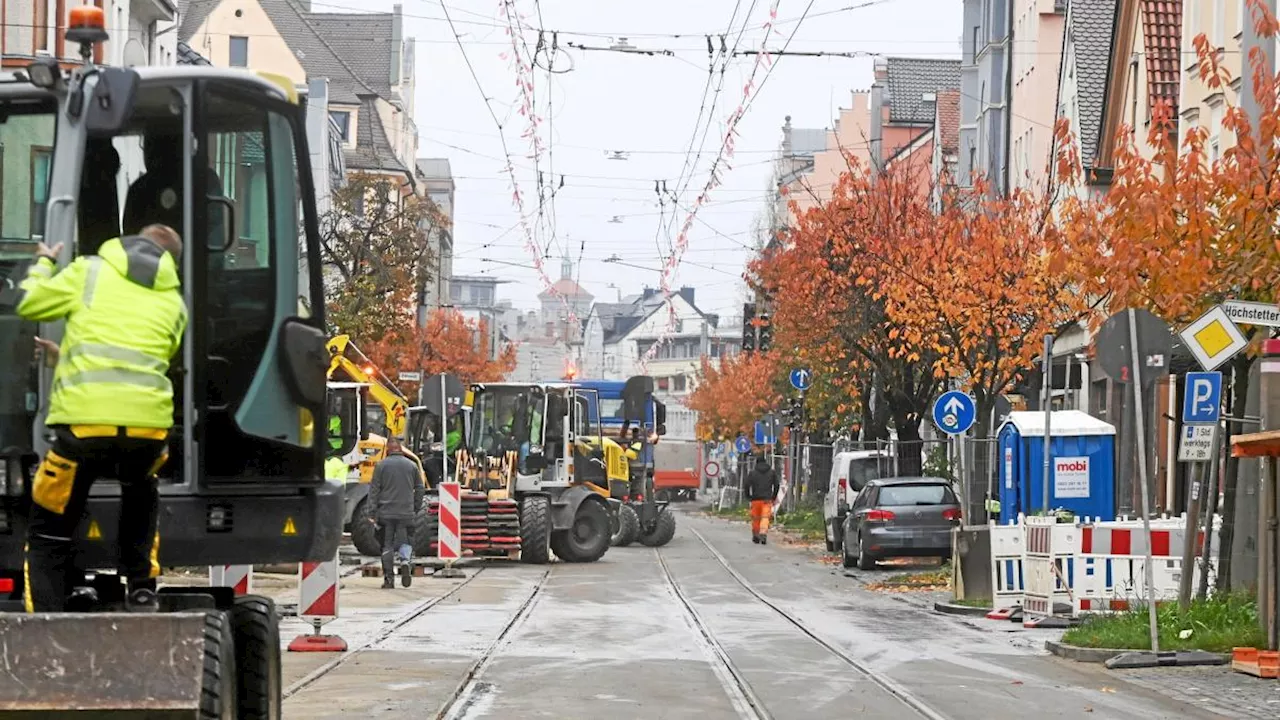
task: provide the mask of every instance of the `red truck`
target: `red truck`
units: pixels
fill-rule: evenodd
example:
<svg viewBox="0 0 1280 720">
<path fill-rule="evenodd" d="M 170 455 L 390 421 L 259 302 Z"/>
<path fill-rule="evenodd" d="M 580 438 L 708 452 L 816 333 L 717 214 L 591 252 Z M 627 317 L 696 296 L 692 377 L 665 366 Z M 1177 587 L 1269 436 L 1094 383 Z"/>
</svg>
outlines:
<svg viewBox="0 0 1280 720">
<path fill-rule="evenodd" d="M 694 501 L 701 486 L 702 458 L 702 443 L 692 440 L 675 440 L 664 438 L 654 446 L 654 486 L 657 499 L 672 501 Z"/>
</svg>

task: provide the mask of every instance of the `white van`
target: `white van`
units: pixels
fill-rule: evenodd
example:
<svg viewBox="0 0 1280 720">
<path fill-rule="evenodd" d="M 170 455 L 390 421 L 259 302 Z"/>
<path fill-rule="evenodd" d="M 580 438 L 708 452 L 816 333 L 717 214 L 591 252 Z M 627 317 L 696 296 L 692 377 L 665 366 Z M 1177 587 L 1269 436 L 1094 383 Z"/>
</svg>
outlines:
<svg viewBox="0 0 1280 720">
<path fill-rule="evenodd" d="M 828 552 L 837 552 L 841 549 L 845 514 L 867 482 L 871 480 L 892 475 L 893 460 L 890 450 L 882 450 L 838 452 L 834 456 L 823 508 L 826 531 L 826 544 Z"/>
</svg>

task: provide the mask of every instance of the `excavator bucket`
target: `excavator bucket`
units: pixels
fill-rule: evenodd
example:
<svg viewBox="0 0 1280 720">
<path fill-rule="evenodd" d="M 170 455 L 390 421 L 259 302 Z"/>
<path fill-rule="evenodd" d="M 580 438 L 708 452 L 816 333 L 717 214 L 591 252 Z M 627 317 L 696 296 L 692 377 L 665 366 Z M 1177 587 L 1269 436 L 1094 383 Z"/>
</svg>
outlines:
<svg viewBox="0 0 1280 720">
<path fill-rule="evenodd" d="M 2 613 L 0 624 L 0 717 L 44 719 L 82 717 L 180 719 L 199 718 L 205 655 L 205 612 L 142 614 Z"/>
</svg>

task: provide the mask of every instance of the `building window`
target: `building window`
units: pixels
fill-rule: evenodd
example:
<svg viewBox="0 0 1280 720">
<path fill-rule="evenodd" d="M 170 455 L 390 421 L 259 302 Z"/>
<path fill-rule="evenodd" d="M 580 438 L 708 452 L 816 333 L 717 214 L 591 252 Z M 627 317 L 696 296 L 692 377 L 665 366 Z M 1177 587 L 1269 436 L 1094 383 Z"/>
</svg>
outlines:
<svg viewBox="0 0 1280 720">
<path fill-rule="evenodd" d="M 229 40 L 229 65 L 233 67 L 248 67 L 248 37 L 232 36 Z"/>
<path fill-rule="evenodd" d="M 450 287 L 450 299 L 456 303 L 461 301 L 461 291 L 462 289 L 460 285 L 455 284 Z"/>
<path fill-rule="evenodd" d="M 49 48 L 48 44 L 49 30 L 48 4 L 47 0 L 36 0 L 34 14 L 34 52 L 47 51 Z"/>
<path fill-rule="evenodd" d="M 666 392 L 670 390 L 670 378 L 666 377 L 660 377 L 656 379 L 657 390 L 661 391 Z"/>
<path fill-rule="evenodd" d="M 46 209 L 48 198 L 52 149 L 47 147 L 33 147 L 31 153 L 30 190 L 30 233 L 32 237 L 38 236 L 43 237 L 45 231 Z"/>
<path fill-rule="evenodd" d="M 349 141 L 349 132 L 351 113 L 348 111 L 330 111 L 330 116 L 339 128 L 342 140 L 345 142 Z"/>
<path fill-rule="evenodd" d="M 685 375 L 677 375 L 672 378 L 672 386 L 674 392 L 686 392 L 687 382 Z"/>
</svg>

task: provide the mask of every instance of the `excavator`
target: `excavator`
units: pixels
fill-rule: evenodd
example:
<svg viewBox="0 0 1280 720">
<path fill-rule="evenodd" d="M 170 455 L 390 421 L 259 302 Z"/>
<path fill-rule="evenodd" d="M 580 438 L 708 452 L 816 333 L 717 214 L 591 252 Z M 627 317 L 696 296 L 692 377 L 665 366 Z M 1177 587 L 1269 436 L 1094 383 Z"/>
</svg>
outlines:
<svg viewBox="0 0 1280 720">
<path fill-rule="evenodd" d="M 122 217 L 164 211 L 185 241 L 179 269 L 190 320 L 169 374 L 175 390 L 175 424 L 169 436 L 169 461 L 160 468 L 159 563 L 165 567 L 324 561 L 334 558 L 341 537 L 343 488 L 323 476 L 327 360 L 318 226 L 302 99 L 287 78 L 206 66 L 112 68 L 94 64 L 95 49 L 108 37 L 102 8 L 76 5 L 65 22 L 65 38 L 83 60 L 69 70 L 52 57 L 37 57 L 28 67 L 0 72 L 0 139 L 7 155 L 40 158 L 42 172 L 30 180 L 47 204 L 4 204 L 0 250 L 0 372 L 4 379 L 0 402 L 0 633 L 5 645 L 4 673 L 0 673 L 0 717 L 169 717 L 265 719 L 281 717 L 281 663 L 277 612 L 270 598 L 234 595 L 230 588 L 161 587 L 159 613 L 126 613 L 122 580 L 115 572 L 119 485 L 108 478 L 96 482 L 76 537 L 78 586 L 96 591 L 78 593 L 74 612 L 24 613 L 23 548 L 34 471 L 48 444 L 45 419 L 53 371 L 35 358 L 34 337 L 61 340 L 63 322 L 36 325 L 16 316 L 17 285 L 34 259 L 35 241 L 62 242 L 59 268 L 124 232 Z M 181 150 L 147 172 L 160 174 L 155 197 L 124 198 L 122 165 L 142 158 L 143 138 L 170 137 Z"/>
<path fill-rule="evenodd" d="M 354 469 L 344 486 L 344 530 L 350 534 L 357 551 L 366 556 L 378 556 L 381 552 L 381 534 L 369 520 L 371 511 L 366 502 L 374 469 L 386 455 L 386 443 L 389 436 L 407 440 L 408 418 L 413 410 L 402 393 L 356 346 L 346 334 L 330 338 L 326 346 L 329 354 L 328 379 L 328 423 L 330 452 L 339 454 Z M 406 442 L 404 450 L 418 465 L 423 482 L 429 487 L 428 477 L 413 442 Z M 345 376 L 348 381 L 334 380 L 335 376 Z"/>
</svg>

